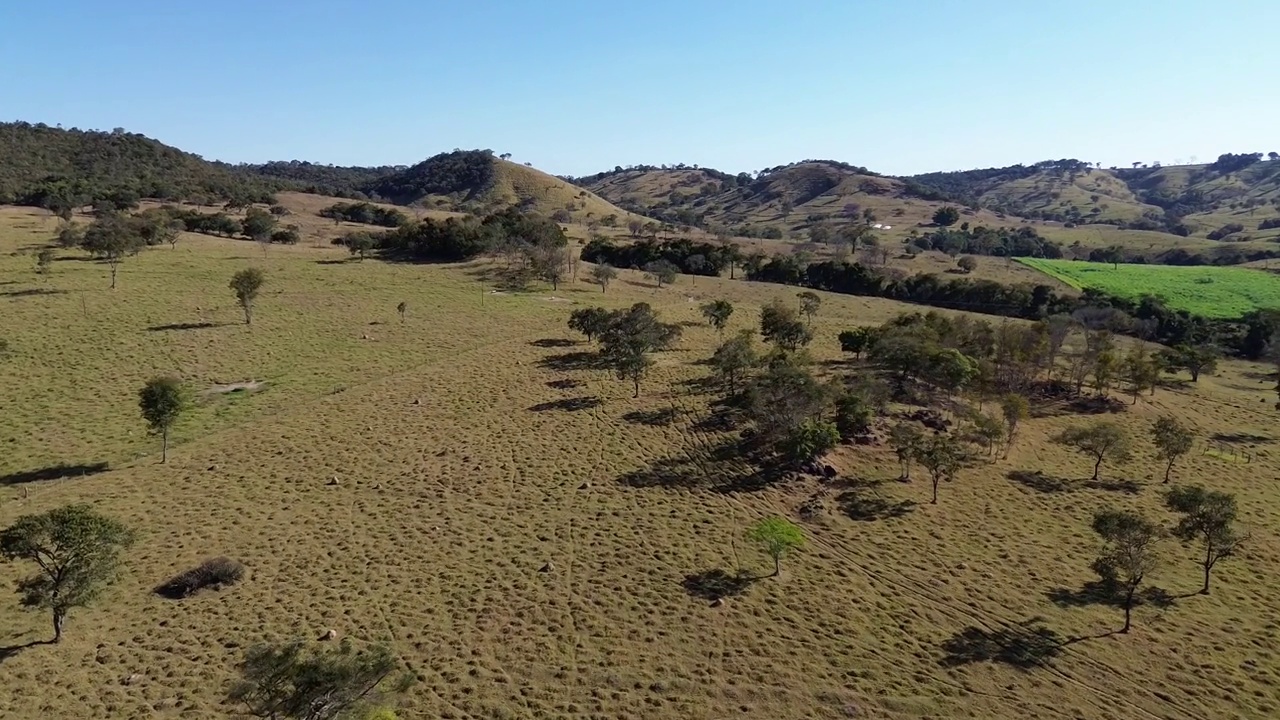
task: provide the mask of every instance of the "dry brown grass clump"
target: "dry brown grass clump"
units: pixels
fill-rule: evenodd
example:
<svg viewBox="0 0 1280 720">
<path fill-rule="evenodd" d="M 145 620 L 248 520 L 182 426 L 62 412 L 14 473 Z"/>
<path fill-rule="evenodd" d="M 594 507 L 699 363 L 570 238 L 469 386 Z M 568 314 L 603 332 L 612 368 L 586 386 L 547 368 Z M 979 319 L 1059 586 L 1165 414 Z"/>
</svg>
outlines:
<svg viewBox="0 0 1280 720">
<path fill-rule="evenodd" d="M 239 582 L 243 576 L 246 567 L 240 562 L 224 556 L 206 560 L 198 566 L 177 575 L 156 588 L 155 593 L 170 599 L 182 599 L 195 594 L 205 588 L 221 589 Z"/>
</svg>

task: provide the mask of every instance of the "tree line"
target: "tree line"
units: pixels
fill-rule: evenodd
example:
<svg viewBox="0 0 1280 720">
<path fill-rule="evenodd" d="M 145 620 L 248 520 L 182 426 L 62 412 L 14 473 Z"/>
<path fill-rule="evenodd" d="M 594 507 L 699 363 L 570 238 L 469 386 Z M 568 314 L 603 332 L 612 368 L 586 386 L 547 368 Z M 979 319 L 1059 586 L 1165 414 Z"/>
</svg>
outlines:
<svg viewBox="0 0 1280 720">
<path fill-rule="evenodd" d="M 389 227 L 398 227 L 407 223 L 410 218 L 402 211 L 392 208 L 386 208 L 367 202 L 357 202 L 347 203 L 339 202 L 321 209 L 318 214 L 322 217 L 332 219 L 336 222 L 343 221 Z"/>
</svg>

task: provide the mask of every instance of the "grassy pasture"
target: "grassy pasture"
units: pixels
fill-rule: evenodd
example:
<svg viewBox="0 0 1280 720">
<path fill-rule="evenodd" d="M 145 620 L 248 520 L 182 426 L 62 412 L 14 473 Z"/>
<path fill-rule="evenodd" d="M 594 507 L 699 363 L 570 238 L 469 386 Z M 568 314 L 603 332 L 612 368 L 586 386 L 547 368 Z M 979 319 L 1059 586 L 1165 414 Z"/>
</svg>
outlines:
<svg viewBox="0 0 1280 720">
<path fill-rule="evenodd" d="M 893 454 L 883 446 L 842 446 L 831 458 L 840 479 L 794 481 L 756 491 L 722 492 L 709 480 L 732 463 L 717 452 L 730 435 L 704 423 L 711 399 L 696 383 L 718 336 L 698 318 L 697 303 L 724 296 L 738 306 L 729 329 L 753 327 L 761 305 L 796 289 L 706 277 L 657 291 L 628 271 L 605 292 L 582 282 L 527 293 L 495 294 L 483 279 L 488 266 L 357 263 L 329 246 L 270 247 L 193 235 L 124 261 L 118 291 L 108 291 L 107 269 L 64 250 L 49 280 L 36 277 L 31 248 L 48 240 L 55 224 L 25 210 L 0 209 L 0 335 L 11 348 L 0 366 L 0 524 L 70 502 L 88 502 L 140 531 L 122 577 L 95 606 L 72 612 L 63 644 L 23 646 L 49 636 L 47 617 L 18 609 L 15 595 L 0 592 L 0 717 L 225 718 L 235 710 L 221 703 L 244 649 L 260 640 L 322 633 L 388 641 L 419 679 L 402 704 L 404 718 L 1162 718 L 1265 718 L 1280 713 L 1279 613 L 1273 582 L 1280 569 L 1280 512 L 1270 478 L 1280 469 L 1270 383 L 1260 366 L 1233 363 L 1198 384 L 1164 389 L 1117 418 L 1136 434 L 1163 412 L 1181 417 L 1202 439 L 1175 475 L 1236 493 L 1254 538 L 1244 555 L 1219 565 L 1213 595 L 1179 597 L 1199 587 L 1194 550 L 1167 543 L 1165 563 L 1150 581 L 1177 597 L 1170 608 L 1139 607 L 1134 634 L 1116 637 L 1120 614 L 1078 594 L 1096 546 L 1087 521 L 1104 504 L 1139 508 L 1162 520 L 1157 469 L 1146 446 L 1134 462 L 1106 470 L 1107 484 L 1086 484 L 1091 463 L 1047 442 L 1049 435 L 1081 420 L 1054 406 L 1037 407 L 1009 458 L 966 470 L 930 507 L 927 482 L 900 483 Z M 627 385 L 585 362 L 586 345 L 564 328 L 570 309 L 594 302 L 618 308 L 640 300 L 687 328 L 676 350 L 661 354 L 638 400 Z M 803 524 L 809 545 L 783 562 L 783 577 L 759 581 L 718 608 L 686 591 L 687 576 L 716 569 L 770 571 L 769 559 L 741 539 L 748 524 L 817 498 L 820 510 Z M 179 429 L 166 466 L 138 416 L 135 393 L 146 377 L 177 372 L 200 390 L 251 379 L 267 383 L 257 393 L 208 394 Z M 824 295 L 812 352 L 832 375 L 844 371 L 835 333 L 916 308 L 877 299 Z M 234 588 L 170 602 L 150 592 L 163 579 L 223 553 L 246 563 L 249 576 Z M 262 266 L 269 279 L 249 329 L 225 285 L 235 269 Z M 107 469 L 63 479 L 31 479 L 39 470 L 65 464 Z M 1065 643 L 1050 650 L 1027 640 L 1041 626 Z M 0 564 L 0 586 L 11 587 L 19 568 Z M 393 308 L 402 300 L 410 309 L 402 325 Z"/>
<path fill-rule="evenodd" d="M 1032 258 L 1019 258 L 1027 265 L 1080 289 L 1096 288 L 1121 297 L 1135 298 L 1147 295 L 1160 296 L 1170 307 L 1213 318 L 1235 318 L 1255 309 L 1280 308 L 1280 278 L 1274 274 L 1248 268 L 1205 266 L 1166 266 L 1135 264 L 1112 264 Z"/>
</svg>

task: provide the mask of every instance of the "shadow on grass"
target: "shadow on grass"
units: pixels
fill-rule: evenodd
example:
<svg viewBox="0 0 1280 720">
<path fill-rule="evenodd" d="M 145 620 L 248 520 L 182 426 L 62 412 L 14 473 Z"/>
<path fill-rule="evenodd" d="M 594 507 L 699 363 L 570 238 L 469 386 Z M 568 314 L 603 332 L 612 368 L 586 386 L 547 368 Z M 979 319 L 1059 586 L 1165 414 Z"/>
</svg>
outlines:
<svg viewBox="0 0 1280 720">
<path fill-rule="evenodd" d="M 1076 589 L 1061 587 L 1051 589 L 1044 594 L 1050 601 L 1061 607 L 1083 607 L 1095 605 L 1120 608 L 1124 605 L 1125 595 L 1123 588 L 1113 581 L 1103 580 L 1085 582 L 1081 587 Z M 1193 596 L 1195 592 L 1176 596 L 1159 586 L 1150 586 L 1139 589 L 1134 598 L 1134 607 L 1147 604 L 1161 609 L 1165 609 L 1175 604 L 1177 600 Z"/>
<path fill-rule="evenodd" d="M 840 509 L 852 520 L 869 522 L 902 517 L 915 510 L 917 503 L 909 500 L 895 501 L 881 496 L 879 488 L 885 481 L 850 480 L 848 489 L 835 498 Z"/>
<path fill-rule="evenodd" d="M 537 362 L 540 367 L 558 371 L 593 370 L 608 369 L 608 364 L 597 352 L 587 351 L 575 351 L 546 357 Z"/>
<path fill-rule="evenodd" d="M 18 654 L 22 651 L 36 646 L 53 644 L 52 640 L 37 640 L 18 645 L 6 646 L 0 646 L 0 663 L 2 663 Z"/>
<path fill-rule="evenodd" d="M 956 667 L 985 662 L 1004 664 L 1019 670 L 1027 671 L 1048 665 L 1051 660 L 1062 654 L 1068 641 L 1055 631 L 1045 626 L 1041 618 L 1036 617 L 1021 622 L 1012 627 L 993 630 L 972 626 L 966 628 L 942 643 L 943 656 L 941 664 L 946 667 Z"/>
<path fill-rule="evenodd" d="M 732 574 L 720 568 L 716 568 L 685 576 L 682 585 L 687 593 L 692 596 L 712 601 L 723 598 L 741 595 L 755 582 L 762 579 L 741 568 Z"/>
<path fill-rule="evenodd" d="M 1090 489 L 1112 492 L 1121 492 L 1129 494 L 1140 494 L 1142 485 L 1132 480 L 1103 480 L 1105 479 L 1094 480 L 1090 479 L 1083 482 L 1081 486 Z"/>
<path fill-rule="evenodd" d="M 1231 443 L 1269 444 L 1275 442 L 1272 437 L 1249 433 L 1238 432 L 1236 433 L 1217 433 L 1209 437 L 1211 440 L 1216 442 Z"/>
<path fill-rule="evenodd" d="M 560 411 L 572 412 L 592 409 L 602 405 L 603 401 L 598 396 L 579 396 L 581 397 L 568 398 L 545 402 L 530 407 L 529 410 L 535 412 Z"/>
<path fill-rule="evenodd" d="M 689 395 L 702 395 L 720 393 L 726 390 L 725 382 L 711 376 L 702 377 L 687 379 L 678 381 L 674 385 Z"/>
<path fill-rule="evenodd" d="M 680 412 L 677 408 L 671 407 L 657 410 L 638 410 L 623 414 L 622 419 L 630 423 L 654 427 L 663 427 L 671 425 L 678 419 Z"/>
<path fill-rule="evenodd" d="M 1014 470 L 1007 473 L 1009 479 L 1033 490 L 1044 493 L 1052 493 L 1069 492 L 1075 489 L 1073 485 L 1065 479 L 1047 475 L 1041 471 Z"/>
<path fill-rule="evenodd" d="M 342 259 L 325 259 L 313 261 L 319 265 L 340 265 L 347 264 L 353 260 L 349 258 Z"/>
<path fill-rule="evenodd" d="M 184 323 L 175 323 L 151 326 L 145 329 L 150 332 L 177 331 L 188 330 L 207 329 L 227 326 L 232 324 L 230 323 L 200 322 L 188 322 Z"/>
<path fill-rule="evenodd" d="M 536 347 L 545 348 L 561 348 L 574 346 L 576 343 L 571 340 L 560 338 L 544 338 L 532 341 L 529 344 Z"/>
<path fill-rule="evenodd" d="M 0 296 L 13 298 L 54 295 L 66 294 L 67 291 L 43 288 L 33 288 L 30 289 L 7 291 L 0 292 Z"/>
<path fill-rule="evenodd" d="M 551 388 L 564 390 L 577 388 L 582 386 L 583 382 L 573 379 L 560 379 L 558 380 L 549 381 L 545 384 Z"/>
<path fill-rule="evenodd" d="M 83 477 L 109 471 L 109 464 L 105 462 L 73 465 L 65 464 L 3 475 L 0 475 L 0 486 L 21 484 L 33 482 L 73 477 Z"/>
<path fill-rule="evenodd" d="M 622 475 L 617 479 L 621 484 L 635 488 L 704 489 L 724 493 L 751 492 L 766 489 L 790 474 L 788 468 L 769 459 L 757 459 L 748 443 L 742 440 L 730 440 L 721 444 L 657 460 L 646 467 Z"/>
<path fill-rule="evenodd" d="M 624 283 L 631 286 L 650 289 L 659 289 L 659 287 L 656 283 L 644 282 L 632 280 L 623 280 Z"/>
</svg>

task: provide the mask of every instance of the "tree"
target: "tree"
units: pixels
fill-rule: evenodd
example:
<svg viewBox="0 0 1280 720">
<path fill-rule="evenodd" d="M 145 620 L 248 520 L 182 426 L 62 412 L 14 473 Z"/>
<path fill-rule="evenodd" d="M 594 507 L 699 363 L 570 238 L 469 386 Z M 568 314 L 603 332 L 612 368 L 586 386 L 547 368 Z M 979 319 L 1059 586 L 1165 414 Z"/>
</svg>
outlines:
<svg viewBox="0 0 1280 720">
<path fill-rule="evenodd" d="M 1280 153 L 1271 150 L 1268 154 L 1268 159 L 1271 161 L 1275 161 L 1280 160 Z"/>
<path fill-rule="evenodd" d="M 665 284 L 669 284 L 675 281 L 678 269 L 675 265 L 664 259 L 660 259 L 649 262 L 644 266 L 644 270 L 648 279 L 655 280 L 659 289 Z"/>
<path fill-rule="evenodd" d="M 583 333 L 589 342 L 607 329 L 612 318 L 610 312 L 597 306 L 590 308 L 582 308 L 572 311 L 568 323 L 569 329 Z"/>
<path fill-rule="evenodd" d="M 795 310 L 775 299 L 763 308 L 761 314 L 761 335 L 767 341 L 789 351 L 794 351 L 812 341 L 812 333 L 797 317 Z"/>
<path fill-rule="evenodd" d="M 276 217 L 266 211 L 256 207 L 249 207 L 241 224 L 244 234 L 255 241 L 263 244 L 264 250 L 276 226 L 277 221 Z"/>
<path fill-rule="evenodd" d="M 792 522 L 780 517 L 771 517 L 759 521 L 750 528 L 747 534 L 747 539 L 760 545 L 769 556 L 773 559 L 775 568 L 773 574 L 774 578 L 780 574 L 780 561 L 783 556 L 794 550 L 802 547 L 804 543 L 804 536 L 802 530 Z"/>
<path fill-rule="evenodd" d="M 899 422 L 890 428 L 888 441 L 899 461 L 901 470 L 901 479 L 910 480 L 911 464 L 924 440 L 923 434 L 919 427 L 913 423 L 907 422 Z"/>
<path fill-rule="evenodd" d="M 18 584 L 23 606 L 51 610 L 54 629 L 53 643 L 60 642 L 66 617 L 71 608 L 87 606 L 114 580 L 121 552 L 133 543 L 133 534 L 119 522 L 98 514 L 86 505 L 70 505 L 38 515 L 25 515 L 0 533 L 0 554 L 7 560 L 28 560 L 37 564 L 39 571 Z"/>
<path fill-rule="evenodd" d="M 627 221 L 627 227 L 632 237 L 639 236 L 644 227 L 644 222 L 637 218 L 633 218 Z"/>
<path fill-rule="evenodd" d="M 727 385 L 729 393 L 736 394 L 739 381 L 748 370 L 757 363 L 757 355 L 750 331 L 744 330 L 733 337 L 725 341 L 716 349 L 711 358 L 710 363 L 714 371 Z"/>
<path fill-rule="evenodd" d="M 58 233 L 55 240 L 57 245 L 62 248 L 67 249 L 83 247 L 84 230 L 82 226 L 69 222 L 64 222 L 60 224 Z"/>
<path fill-rule="evenodd" d="M 1123 596 L 1122 605 L 1125 615 L 1125 624 L 1120 632 L 1127 633 L 1131 627 L 1131 611 L 1134 604 L 1137 589 L 1142 582 L 1158 565 L 1157 546 L 1161 533 L 1155 525 L 1140 515 L 1129 511 L 1104 510 L 1096 514 L 1093 521 L 1093 529 L 1105 542 L 1103 551 L 1093 564 L 1094 569 L 1107 585 L 1117 586 Z"/>
<path fill-rule="evenodd" d="M 804 419 L 784 436 L 778 445 L 781 456 L 793 466 L 801 466 L 821 456 L 833 448 L 841 438 L 836 424 L 816 418 L 810 417 Z"/>
<path fill-rule="evenodd" d="M 1164 483 L 1169 483 L 1171 470 L 1176 461 L 1191 450 L 1194 442 L 1194 434 L 1176 419 L 1170 416 L 1162 416 L 1156 420 L 1151 430 L 1152 439 L 1158 451 L 1157 457 L 1167 463 L 1164 478 Z"/>
<path fill-rule="evenodd" d="M 843 331 L 837 336 L 843 352 L 850 352 L 855 354 L 855 358 L 860 358 L 862 352 L 868 348 L 874 336 L 874 329 L 869 327 L 861 327 L 851 330 Z"/>
<path fill-rule="evenodd" d="M 949 435 L 941 434 L 927 439 L 917 445 L 915 451 L 915 459 L 929 472 L 932 486 L 931 504 L 937 504 L 937 492 L 940 482 L 953 480 L 961 466 L 963 454 L 959 441 Z"/>
<path fill-rule="evenodd" d="M 1169 509 L 1183 516 L 1171 532 L 1184 542 L 1201 541 L 1206 554 L 1201 562 L 1203 569 L 1203 585 L 1200 594 L 1210 594 L 1210 571 L 1219 560 L 1236 554 L 1246 537 L 1238 533 L 1233 526 L 1237 518 L 1237 504 L 1234 496 L 1227 493 L 1207 490 L 1200 486 L 1174 487 L 1165 494 L 1165 504 Z"/>
<path fill-rule="evenodd" d="M 1142 346 L 1134 345 L 1126 356 L 1123 365 L 1123 372 L 1133 398 L 1133 405 L 1137 403 L 1138 398 L 1143 391 L 1149 389 L 1153 392 L 1159 379 L 1160 366 Z"/>
<path fill-rule="evenodd" d="M 977 268 L 977 262 L 974 257 L 966 255 L 961 257 L 957 260 L 957 266 L 964 274 L 968 274 Z"/>
<path fill-rule="evenodd" d="M 603 292 L 607 291 L 608 286 L 612 280 L 616 279 L 618 273 L 614 268 L 606 264 L 597 264 L 593 269 L 591 275 L 593 282 L 601 286 Z"/>
<path fill-rule="evenodd" d="M 722 334 L 734 310 L 733 306 L 728 300 L 719 299 L 702 305 L 699 309 L 702 315 L 707 319 L 708 323 L 716 329 L 719 334 Z"/>
<path fill-rule="evenodd" d="M 850 390 L 840 394 L 835 401 L 835 422 L 836 428 L 841 438 L 846 440 L 870 431 L 873 411 L 864 393 Z"/>
<path fill-rule="evenodd" d="M 402 323 L 405 321 L 407 310 L 407 302 L 402 301 L 397 305 L 396 310 Z"/>
<path fill-rule="evenodd" d="M 960 214 L 957 208 L 950 206 L 943 206 L 936 211 L 933 216 L 933 221 L 937 226 L 948 227 L 958 222 L 960 218 Z"/>
<path fill-rule="evenodd" d="M 244 311 L 246 324 L 251 324 L 252 308 L 261 288 L 265 282 L 265 275 L 259 268 L 247 268 L 236 273 L 228 285 L 234 292 L 238 302 Z"/>
<path fill-rule="evenodd" d="M 1030 416 L 1030 407 L 1027 398 L 1021 395 L 1011 393 L 1002 397 L 1000 402 L 1002 413 L 1005 423 L 1005 457 L 1007 457 L 1020 423 Z"/>
<path fill-rule="evenodd" d="M 1161 355 L 1167 368 L 1184 368 L 1191 374 L 1192 382 L 1197 382 L 1201 373 L 1206 372 L 1211 374 L 1216 371 L 1217 362 L 1222 356 L 1221 350 L 1214 345 L 1204 344 L 1191 346 L 1183 344 L 1175 347 L 1171 352 L 1167 351 Z"/>
<path fill-rule="evenodd" d="M 137 254 L 146 244 L 125 217 L 114 215 L 108 215 L 93 221 L 85 232 L 81 241 L 81 247 L 97 259 L 107 263 L 111 273 L 111 289 L 115 289 L 119 264 L 128 256 Z"/>
<path fill-rule="evenodd" d="M 53 262 L 56 258 L 57 254 L 56 248 L 49 246 L 44 246 L 38 252 L 36 258 L 36 270 L 37 274 L 47 277 L 51 272 Z"/>
<path fill-rule="evenodd" d="M 821 298 L 815 293 L 811 291 L 804 291 L 797 294 L 800 302 L 800 312 L 806 316 L 807 322 L 811 326 L 813 317 L 817 312 L 821 305 Z"/>
<path fill-rule="evenodd" d="M 600 335 L 601 356 L 619 379 L 632 381 L 635 389 L 634 397 L 639 397 L 640 380 L 644 377 L 652 363 L 649 353 L 667 348 L 678 339 L 680 332 L 679 326 L 661 323 L 648 303 L 637 303 L 627 310 L 612 313 L 609 324 Z"/>
<path fill-rule="evenodd" d="M 140 410 L 152 433 L 162 435 L 162 456 L 161 463 L 167 462 L 167 450 L 170 430 L 185 411 L 189 409 L 190 404 L 189 395 L 186 388 L 180 380 L 174 377 L 157 377 L 148 381 L 139 393 Z"/>
<path fill-rule="evenodd" d="M 690 274 L 691 281 L 696 285 L 696 275 L 711 267 L 711 264 L 705 256 L 701 254 L 693 254 L 685 258 L 684 264 Z"/>
<path fill-rule="evenodd" d="M 552 284 L 553 290 L 558 290 L 558 285 L 563 279 L 568 268 L 571 252 L 569 248 L 548 243 L 541 243 L 532 247 L 529 254 L 530 266 L 537 277 Z"/>
<path fill-rule="evenodd" d="M 359 712 L 372 708 L 374 704 L 407 689 L 413 678 L 409 672 L 397 672 L 399 661 L 386 646 L 380 645 L 364 650 L 356 650 L 346 639 L 330 648 L 310 647 L 302 639 L 276 645 L 260 645 L 249 650 L 241 667 L 242 681 L 235 685 L 229 694 L 230 699 L 244 704 L 251 715 L 264 718 L 294 718 L 302 720 L 325 720 L 360 717 Z"/>
<path fill-rule="evenodd" d="M 359 261 L 363 261 L 368 253 L 375 248 L 376 242 L 370 233 L 362 231 L 358 231 L 347 234 L 342 238 L 342 242 L 347 248 L 350 254 L 358 256 Z"/>
<path fill-rule="evenodd" d="M 1094 380 L 1094 386 L 1098 394 L 1103 397 L 1107 397 L 1116 372 L 1117 362 L 1114 350 L 1107 349 L 1100 352 L 1094 357 L 1092 365 L 1092 372 Z"/>
<path fill-rule="evenodd" d="M 1088 425 L 1068 428 L 1054 438 L 1055 442 L 1065 445 L 1093 458 L 1095 462 L 1092 479 L 1097 481 L 1101 465 L 1106 457 L 1110 456 L 1113 460 L 1123 462 L 1130 458 L 1130 445 L 1127 433 L 1119 426 L 1111 422 L 1101 421 Z"/>
<path fill-rule="evenodd" d="M 959 351 L 952 348 L 947 348 L 931 354 L 925 366 L 924 370 L 929 380 L 945 390 L 949 396 L 969 384 L 977 374 L 978 370 L 976 362 L 971 358 Z"/>
</svg>

